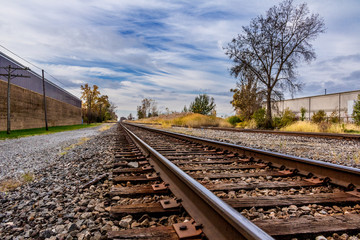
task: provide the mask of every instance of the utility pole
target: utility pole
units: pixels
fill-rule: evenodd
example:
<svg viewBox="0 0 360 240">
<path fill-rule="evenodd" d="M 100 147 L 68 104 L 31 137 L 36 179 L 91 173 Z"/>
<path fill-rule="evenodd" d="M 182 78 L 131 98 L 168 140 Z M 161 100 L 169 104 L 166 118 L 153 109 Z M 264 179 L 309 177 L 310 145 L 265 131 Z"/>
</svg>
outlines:
<svg viewBox="0 0 360 240">
<path fill-rule="evenodd" d="M 11 79 L 19 77 L 24 78 L 30 78 L 30 76 L 25 76 L 21 74 L 13 74 L 14 71 L 19 70 L 29 70 L 29 68 L 21 68 L 13 67 L 10 65 L 7 67 L 0 67 L 0 69 L 4 69 L 8 72 L 5 74 L 0 74 L 0 76 L 6 76 L 8 79 L 7 99 L 7 134 L 10 134 L 11 129 L 10 104 L 10 90 L 11 85 L 10 83 Z"/>
<path fill-rule="evenodd" d="M 43 88 L 43 99 L 44 107 L 45 121 L 46 131 L 48 131 L 48 127 L 47 114 L 46 99 L 45 89 L 45 85 L 44 70 L 42 70 L 42 74 Z"/>
</svg>

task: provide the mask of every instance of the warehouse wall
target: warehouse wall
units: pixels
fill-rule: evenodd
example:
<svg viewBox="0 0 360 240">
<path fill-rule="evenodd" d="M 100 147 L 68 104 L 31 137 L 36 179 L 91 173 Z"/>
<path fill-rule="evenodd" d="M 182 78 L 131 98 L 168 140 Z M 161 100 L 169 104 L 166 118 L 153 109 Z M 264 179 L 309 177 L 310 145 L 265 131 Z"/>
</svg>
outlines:
<svg viewBox="0 0 360 240">
<path fill-rule="evenodd" d="M 356 91 L 344 92 L 324 95 L 314 96 L 302 98 L 292 99 L 281 101 L 276 103 L 277 108 L 280 112 L 287 108 L 288 108 L 299 116 L 301 116 L 300 110 L 303 106 L 307 110 L 306 115 L 307 119 L 311 118 L 314 113 L 320 110 L 324 110 L 329 117 L 333 111 L 336 111 L 340 116 L 343 121 L 347 122 L 351 122 L 352 108 L 357 97 L 360 93 L 360 89 Z"/>
<path fill-rule="evenodd" d="M 19 129 L 40 128 L 45 126 L 44 120 L 43 101 L 43 96 L 40 94 L 24 88 L 11 84 L 11 127 L 12 130 Z M 80 124 L 82 123 L 81 114 L 81 108 L 47 97 L 47 108 L 48 126 L 56 126 Z M 6 130 L 7 126 L 7 82 L 0 80 L 0 131 Z"/>
</svg>

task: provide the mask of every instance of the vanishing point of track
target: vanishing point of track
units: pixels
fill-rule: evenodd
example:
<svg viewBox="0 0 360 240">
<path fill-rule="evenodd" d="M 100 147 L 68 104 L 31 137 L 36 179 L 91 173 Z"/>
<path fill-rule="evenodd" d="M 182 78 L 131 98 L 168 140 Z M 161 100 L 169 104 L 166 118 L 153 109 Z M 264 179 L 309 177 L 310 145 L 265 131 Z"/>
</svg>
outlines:
<svg viewBox="0 0 360 240">
<path fill-rule="evenodd" d="M 271 239 L 314 238 L 321 234 L 330 236 L 335 233 L 341 234 L 356 235 L 360 233 L 360 170 L 352 168 L 260 150 L 158 130 L 127 124 L 119 127 L 119 135 L 115 155 L 116 160 L 113 181 L 119 184 L 112 188 L 109 194 L 114 200 L 116 196 L 127 197 L 157 195 L 158 202 L 128 205 L 112 205 L 109 213 L 116 219 L 130 214 L 134 215 L 163 216 L 174 214 L 184 217 L 185 221 L 168 226 L 157 226 L 113 232 L 109 232 L 108 237 L 114 239 L 176 239 L 189 237 L 199 239 Z"/>
</svg>

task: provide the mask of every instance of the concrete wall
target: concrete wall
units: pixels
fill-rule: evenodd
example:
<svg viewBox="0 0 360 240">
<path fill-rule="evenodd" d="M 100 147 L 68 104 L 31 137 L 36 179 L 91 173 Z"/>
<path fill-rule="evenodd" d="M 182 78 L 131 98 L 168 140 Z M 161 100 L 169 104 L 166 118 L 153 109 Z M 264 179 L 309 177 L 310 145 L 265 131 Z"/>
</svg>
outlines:
<svg viewBox="0 0 360 240">
<path fill-rule="evenodd" d="M 308 97 L 302 98 L 292 99 L 281 101 L 276 103 L 276 107 L 281 111 L 285 110 L 287 108 L 294 112 L 297 116 L 301 116 L 300 110 L 303 106 L 307 111 L 305 115 L 307 119 L 311 119 L 312 115 L 316 112 L 320 110 L 324 110 L 329 117 L 334 110 L 339 114 L 340 113 L 341 120 L 346 121 L 352 121 L 351 114 L 352 116 L 352 107 L 357 97 L 360 93 L 360 89 L 356 91 L 346 92 L 315 96 Z M 276 111 L 273 112 L 276 113 Z"/>
<path fill-rule="evenodd" d="M 24 88 L 11 84 L 11 127 L 12 130 L 19 129 L 40 128 L 45 126 L 43 104 L 43 96 L 40 94 Z M 56 126 L 80 124 L 82 123 L 81 114 L 81 108 L 47 97 L 47 108 L 48 126 Z M 7 126 L 7 82 L 0 80 L 0 131 L 6 130 Z"/>
</svg>

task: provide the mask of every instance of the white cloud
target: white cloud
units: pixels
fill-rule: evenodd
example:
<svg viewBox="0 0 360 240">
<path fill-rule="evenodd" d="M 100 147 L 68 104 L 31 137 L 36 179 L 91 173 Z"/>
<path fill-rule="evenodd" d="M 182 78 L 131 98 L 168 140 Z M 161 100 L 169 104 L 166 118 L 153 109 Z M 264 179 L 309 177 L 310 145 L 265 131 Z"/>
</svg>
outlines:
<svg viewBox="0 0 360 240">
<path fill-rule="evenodd" d="M 149 97 L 156 99 L 160 108 L 168 107 L 172 110 L 180 110 L 191 102 L 197 94 L 206 92 L 215 97 L 218 113 L 223 114 L 232 114 L 232 108 L 230 104 L 231 94 L 224 94 L 234 87 L 236 80 L 230 77 L 227 70 L 231 65 L 222 48 L 241 31 L 241 27 L 249 24 L 250 20 L 260 14 L 264 14 L 268 8 L 278 3 L 278 1 L 256 1 L 234 0 L 215 1 L 203 0 L 199 1 L 117 0 L 90 1 L 77 0 L 47 1 L 43 0 L 13 0 L 1 5 L 0 12 L 0 30 L 2 34 L 0 43 L 49 72 L 67 85 L 66 89 L 80 96 L 80 85 L 85 83 L 96 84 L 100 87 L 101 93 L 109 95 L 110 99 L 117 104 L 119 113 L 134 113 L 142 98 Z M 300 79 L 307 84 L 339 81 L 359 68 L 359 62 L 350 59 L 341 63 L 329 61 L 337 57 L 359 53 L 360 39 L 358 28 L 358 16 L 359 2 L 354 0 L 346 2 L 333 0 L 324 2 L 309 2 L 310 11 L 317 12 L 325 18 L 328 31 L 313 43 L 319 59 L 310 65 L 301 65 L 299 69 Z M 310 91 L 301 95 L 312 95 Z M 304 1 L 295 0 L 296 4 Z M 159 25 L 151 25 L 151 21 Z"/>
</svg>

